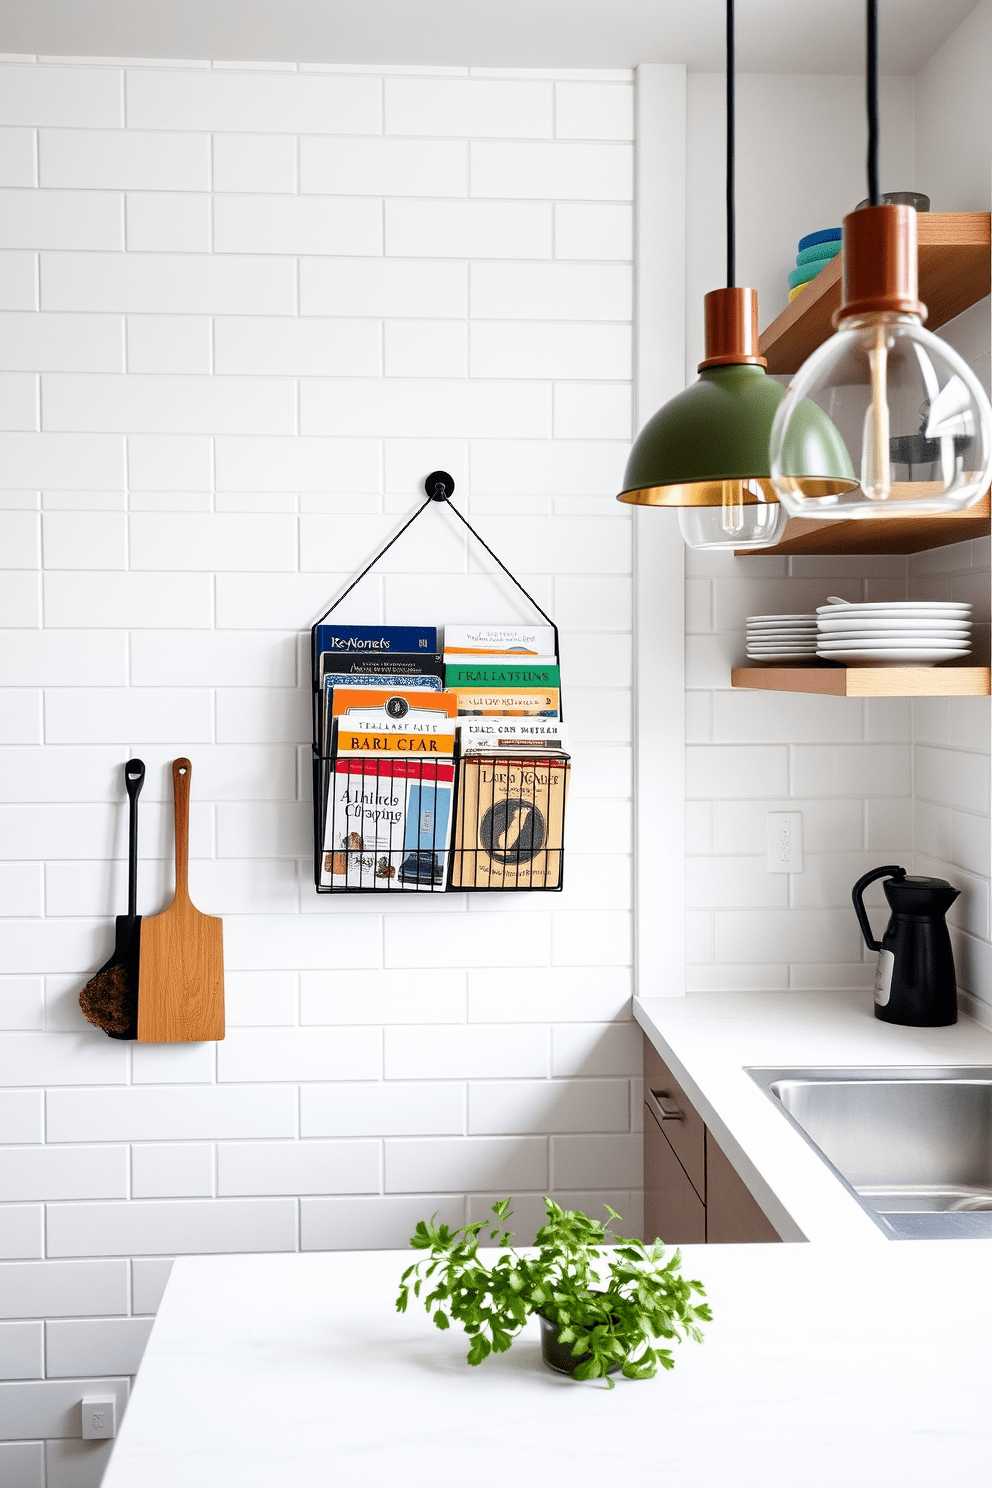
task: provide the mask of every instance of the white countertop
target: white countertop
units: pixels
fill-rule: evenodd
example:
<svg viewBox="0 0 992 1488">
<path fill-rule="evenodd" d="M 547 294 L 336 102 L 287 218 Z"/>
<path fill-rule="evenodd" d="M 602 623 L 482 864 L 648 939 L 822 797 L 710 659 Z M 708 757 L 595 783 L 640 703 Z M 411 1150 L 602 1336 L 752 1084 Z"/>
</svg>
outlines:
<svg viewBox="0 0 992 1488">
<path fill-rule="evenodd" d="M 910 1031 L 877 1022 L 865 994 L 734 994 L 640 1001 L 634 1013 L 784 1237 L 813 1244 L 687 1246 L 684 1270 L 704 1282 L 715 1315 L 703 1345 L 679 1344 L 675 1370 L 652 1381 L 578 1385 L 543 1368 L 534 1318 L 508 1353 L 470 1369 L 462 1329 L 439 1333 L 418 1306 L 399 1316 L 393 1302 L 411 1251 L 182 1258 L 175 1263 L 102 1488 L 384 1488 L 442 1484 L 458 1476 L 506 1477 L 516 1488 L 542 1488 L 570 1472 L 623 1483 L 672 1481 L 679 1488 L 761 1488 L 785 1478 L 811 1488 L 884 1484 L 929 1488 L 937 1481 L 985 1481 L 992 1443 L 992 1240 L 889 1242 L 741 1067 L 749 1065 L 992 1063 L 992 1034 L 968 1019 L 949 1029 Z"/>
<path fill-rule="evenodd" d="M 966 1016 L 948 1028 L 922 1029 L 889 1025 L 875 1018 L 870 992 L 829 993 L 700 993 L 684 997 L 634 1000 L 636 1018 L 784 1240 L 821 1241 L 834 1245 L 852 1242 L 902 1249 L 904 1244 L 891 1242 L 744 1070 L 744 1066 L 887 1066 L 933 1064 L 992 1064 L 992 1033 Z M 992 1265 L 992 1242 L 952 1242 L 988 1245 Z"/>
<path fill-rule="evenodd" d="M 652 1381 L 578 1385 L 542 1367 L 535 1319 L 507 1353 L 470 1369 L 462 1330 L 439 1333 L 420 1309 L 397 1315 L 392 1302 L 410 1251 L 187 1258 L 176 1262 L 102 1488 L 390 1488 L 471 1480 L 537 1488 L 581 1474 L 586 1482 L 673 1483 L 679 1488 L 762 1488 L 784 1480 L 812 1488 L 899 1483 L 900 1488 L 931 1488 L 940 1481 L 984 1481 L 992 1445 L 992 1273 L 987 1242 L 939 1241 L 866 1248 L 796 1245 L 688 1247 L 686 1273 L 704 1280 L 715 1315 L 703 1345 L 678 1345 L 675 1370 Z"/>
</svg>

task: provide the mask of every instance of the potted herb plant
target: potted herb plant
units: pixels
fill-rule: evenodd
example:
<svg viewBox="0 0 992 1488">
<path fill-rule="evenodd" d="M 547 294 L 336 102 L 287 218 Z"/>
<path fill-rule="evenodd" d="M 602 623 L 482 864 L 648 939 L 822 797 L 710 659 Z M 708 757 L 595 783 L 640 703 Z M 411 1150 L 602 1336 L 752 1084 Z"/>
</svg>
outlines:
<svg viewBox="0 0 992 1488">
<path fill-rule="evenodd" d="M 469 1337 L 468 1364 L 477 1365 L 492 1352 L 506 1352 L 532 1312 L 541 1317 L 542 1357 L 548 1367 L 582 1380 L 604 1378 L 612 1389 L 611 1374 L 620 1371 L 627 1379 L 646 1379 L 675 1366 L 671 1351 L 654 1340 L 703 1339 L 699 1324 L 712 1318 L 708 1304 L 693 1302 L 693 1295 L 706 1296 L 701 1283 L 681 1276 L 681 1253 L 676 1249 L 667 1259 L 660 1239 L 650 1244 L 609 1233 L 608 1226 L 621 1217 L 606 1205 L 610 1220 L 604 1225 L 579 1211 L 566 1211 L 546 1197 L 547 1222 L 535 1236 L 535 1249 L 523 1254 L 512 1247 L 510 1199 L 493 1205 L 494 1218 L 456 1228 L 420 1221 L 410 1244 L 427 1255 L 403 1273 L 396 1309 L 405 1313 L 411 1291 L 425 1306 L 439 1330 L 460 1321 Z M 492 1266 L 484 1263 L 479 1254 L 479 1237 L 486 1228 L 501 1250 Z M 609 1261 L 602 1275 L 602 1250 L 609 1245 Z"/>
</svg>

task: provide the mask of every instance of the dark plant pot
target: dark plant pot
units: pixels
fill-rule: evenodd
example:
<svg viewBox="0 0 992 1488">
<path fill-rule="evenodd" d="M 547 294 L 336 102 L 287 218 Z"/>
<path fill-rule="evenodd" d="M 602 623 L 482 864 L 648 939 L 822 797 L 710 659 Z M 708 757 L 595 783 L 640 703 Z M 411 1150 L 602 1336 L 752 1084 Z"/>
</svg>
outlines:
<svg viewBox="0 0 992 1488">
<path fill-rule="evenodd" d="M 541 1337 L 542 1360 L 547 1367 L 556 1372 L 574 1377 L 576 1368 L 589 1356 L 585 1354 L 575 1358 L 572 1352 L 572 1343 L 560 1344 L 559 1339 L 560 1325 L 539 1313 Z M 616 1361 L 607 1367 L 607 1374 L 614 1374 L 620 1371 L 622 1362 Z"/>
</svg>

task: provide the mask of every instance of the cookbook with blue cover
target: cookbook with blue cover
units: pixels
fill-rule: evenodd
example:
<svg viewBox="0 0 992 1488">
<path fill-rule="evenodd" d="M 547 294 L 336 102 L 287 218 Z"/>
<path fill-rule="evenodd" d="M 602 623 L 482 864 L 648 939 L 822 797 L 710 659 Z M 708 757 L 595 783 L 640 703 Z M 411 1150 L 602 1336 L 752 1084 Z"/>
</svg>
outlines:
<svg viewBox="0 0 992 1488">
<path fill-rule="evenodd" d="M 315 654 L 318 658 L 325 652 L 368 652 L 380 654 L 395 653 L 437 653 L 437 627 L 365 625 L 340 625 L 320 623 L 315 628 Z"/>
</svg>

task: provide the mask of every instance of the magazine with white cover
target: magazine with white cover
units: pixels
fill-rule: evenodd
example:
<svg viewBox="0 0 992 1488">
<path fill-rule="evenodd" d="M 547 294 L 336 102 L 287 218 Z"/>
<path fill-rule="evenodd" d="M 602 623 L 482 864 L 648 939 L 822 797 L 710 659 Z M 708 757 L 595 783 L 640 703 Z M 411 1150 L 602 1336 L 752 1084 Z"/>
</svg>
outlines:
<svg viewBox="0 0 992 1488">
<path fill-rule="evenodd" d="M 344 723 L 349 730 L 374 731 L 385 733 L 422 733 L 430 735 L 450 734 L 458 721 L 445 714 L 421 714 L 416 710 L 412 710 L 402 719 L 389 718 L 381 711 L 375 713 L 350 712 L 335 720 L 336 730 Z"/>
<path fill-rule="evenodd" d="M 321 885 L 386 891 L 440 891 L 446 887 L 452 811 L 454 732 L 441 736 L 408 732 L 362 731 L 338 720 L 338 747 L 328 792 L 321 870 Z"/>
<path fill-rule="evenodd" d="M 463 753 L 472 753 L 490 750 L 519 748 L 564 750 L 567 741 L 566 725 L 558 720 L 541 717 L 463 717 L 458 720 L 458 729 Z"/>
<path fill-rule="evenodd" d="M 552 662 L 556 661 L 554 628 L 550 625 L 525 626 L 521 625 L 481 625 L 447 624 L 444 628 L 444 652 L 446 660 L 460 656 L 512 655 Z"/>
<path fill-rule="evenodd" d="M 338 887 L 390 888 L 395 874 L 395 855 L 402 852 L 406 810 L 406 781 L 392 770 L 393 760 L 368 760 L 339 758 L 334 762 L 328 788 L 320 881 L 322 885 Z"/>
</svg>

